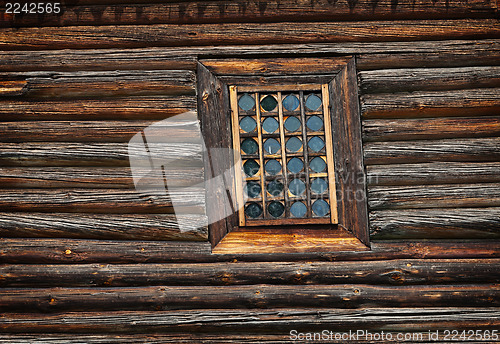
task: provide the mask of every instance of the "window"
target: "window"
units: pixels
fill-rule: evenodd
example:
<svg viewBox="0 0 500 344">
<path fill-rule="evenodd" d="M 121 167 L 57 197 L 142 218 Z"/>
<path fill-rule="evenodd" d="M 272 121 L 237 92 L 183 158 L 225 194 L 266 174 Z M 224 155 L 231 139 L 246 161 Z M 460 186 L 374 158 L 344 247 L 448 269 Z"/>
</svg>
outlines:
<svg viewBox="0 0 500 344">
<path fill-rule="evenodd" d="M 273 253 L 326 252 L 369 249 L 367 208 L 361 138 L 361 125 L 356 82 L 355 61 L 353 57 L 305 58 L 199 60 L 197 73 L 198 91 L 198 114 L 204 139 L 208 149 L 219 148 L 231 148 L 238 154 L 230 154 L 221 161 L 205 162 L 207 178 L 225 173 L 237 160 L 236 155 L 241 155 L 241 165 L 223 187 L 207 186 L 207 215 L 209 219 L 209 235 L 214 253 Z M 233 210 L 233 215 L 218 221 L 228 209 L 222 210 L 218 198 L 236 195 L 240 207 Z"/>
</svg>

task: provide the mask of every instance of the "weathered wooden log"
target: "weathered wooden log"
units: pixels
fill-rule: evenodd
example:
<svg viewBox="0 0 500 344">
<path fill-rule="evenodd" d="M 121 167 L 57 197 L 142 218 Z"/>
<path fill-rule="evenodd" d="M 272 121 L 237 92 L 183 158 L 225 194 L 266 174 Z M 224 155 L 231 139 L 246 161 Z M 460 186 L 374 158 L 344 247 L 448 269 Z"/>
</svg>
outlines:
<svg viewBox="0 0 500 344">
<path fill-rule="evenodd" d="M 469 163 L 465 162 L 434 162 L 432 163 L 409 164 L 375 165 L 367 166 L 367 181 L 368 185 L 418 185 L 441 184 L 466 184 L 496 182 L 500 182 L 500 162 L 494 162 Z"/>
<path fill-rule="evenodd" d="M 459 209 L 439 209 L 411 210 L 390 210 L 372 211 L 370 214 L 370 227 L 372 239 L 456 239 L 463 239 L 500 238 L 500 208 L 461 208 Z"/>
<path fill-rule="evenodd" d="M 173 211 L 172 197 L 175 197 L 175 205 L 183 209 L 184 213 L 191 211 L 197 214 L 204 213 L 205 196 L 201 187 L 189 187 L 180 189 L 170 190 L 167 194 L 163 194 L 161 190 L 140 193 L 134 190 L 100 189 L 58 189 L 54 190 L 38 189 L 3 189 L 0 201 L 0 210 L 5 212 L 14 211 L 43 212 L 62 212 L 85 213 L 89 212 L 96 213 L 169 213 Z"/>
<path fill-rule="evenodd" d="M 16 168 L 0 167 L 0 188 L 94 188 L 117 189 L 129 189 L 135 187 L 131 170 L 125 167 L 121 168 L 105 168 L 91 167 L 85 168 L 63 167 L 32 167 Z M 192 168 L 177 168 L 169 170 L 168 177 L 166 180 L 168 186 L 180 187 L 203 183 L 204 179 L 204 171 L 199 165 Z M 142 176 L 147 176 L 147 170 L 138 174 Z"/>
<path fill-rule="evenodd" d="M 164 46 L 228 44 L 245 44 L 249 42 L 255 44 L 340 42 L 361 41 L 365 42 L 376 41 L 409 41 L 459 39 L 491 39 L 500 37 L 500 30 L 496 19 L 485 19 L 479 20 L 468 19 L 464 20 L 434 21 L 430 20 L 416 21 L 380 21 L 303 23 L 299 25 L 290 22 L 249 24 L 243 23 L 178 25 L 174 24 L 124 26 L 83 26 L 3 29 L 0 33 L 0 50 L 25 50 L 85 48 L 102 48 Z M 228 32 L 236 33 L 228 36 Z"/>
<path fill-rule="evenodd" d="M 19 96 L 24 95 L 27 91 L 28 93 L 28 85 L 26 81 L 22 80 L 0 80 L 0 97 L 6 97 Z"/>
<path fill-rule="evenodd" d="M 417 208 L 444 208 L 467 207 L 496 207 L 500 206 L 500 183 L 482 183 L 480 184 L 462 184 L 440 185 L 412 186 L 374 186 L 368 188 L 368 204 L 371 209 L 394 209 Z"/>
<path fill-rule="evenodd" d="M 331 252 L 295 254 L 259 254 L 255 255 L 241 254 L 221 255 L 211 254 L 210 243 L 206 242 L 128 241 L 65 239 L 30 239 L 2 238 L 0 248 L 0 263 L 29 264 L 35 262 L 42 264 L 101 263 L 147 263 L 186 262 L 245 261 L 337 261 L 352 261 L 398 259 L 417 259 L 445 258 L 449 259 L 484 258 L 500 258 L 500 241 L 496 240 L 480 241 L 400 241 L 392 242 L 376 241 L 371 243 L 371 251 Z"/>
<path fill-rule="evenodd" d="M 136 214 L 132 215 L 126 214 L 115 215 L 54 213 L 49 214 L 43 213 L 0 213 L 0 237 L 46 237 L 117 240 L 146 240 L 150 239 L 163 240 L 204 241 L 208 240 L 208 231 L 206 225 L 207 221 L 206 216 L 197 214 L 189 215 L 182 214 L 176 215 L 151 214 L 145 215 Z M 182 231 L 179 227 L 178 223 L 182 223 Z"/>
<path fill-rule="evenodd" d="M 369 142 L 376 141 L 420 140 L 418 139 L 427 140 L 432 139 L 470 137 L 491 137 L 500 136 L 500 117 L 487 116 L 485 117 L 469 117 L 447 118 L 419 119 L 367 120 L 363 121 L 363 140 Z"/>
<path fill-rule="evenodd" d="M 372 332 L 379 331 L 386 333 L 397 332 L 424 333 L 418 343 L 432 343 L 424 340 L 429 330 L 462 329 L 490 329 L 498 325 L 499 309 L 494 307 L 482 308 L 460 307 L 400 308 L 394 309 L 369 307 L 361 309 L 322 308 L 314 310 L 305 308 L 253 309 L 212 310 L 206 309 L 178 310 L 147 312 L 128 311 L 103 313 L 99 312 L 77 312 L 58 314 L 28 314 L 10 313 L 4 314 L 0 320 L 0 328 L 3 333 L 19 333 L 15 338 L 32 338 L 33 334 L 25 333 L 60 333 L 40 336 L 29 342 L 34 344 L 47 343 L 56 344 L 77 343 L 76 338 L 80 339 L 79 343 L 165 343 L 158 340 L 171 338 L 166 343 L 191 343 L 203 337 L 203 343 L 225 343 L 240 342 L 243 336 L 245 343 L 257 343 L 270 332 L 274 337 L 273 344 L 289 342 L 291 329 L 300 330 L 304 332 L 327 330 L 342 332 L 361 330 Z M 371 339 L 360 336 L 359 343 L 377 343 Z M 13 338 L 9 335 L 1 334 L 0 339 Z M 72 333 L 73 339 L 63 333 Z M 327 342 L 344 343 L 346 341 L 331 341 Z M 107 333 L 114 333 L 118 337 L 113 337 Z M 153 332 L 155 336 L 144 335 Z M 81 338 L 80 333 L 88 333 Z M 441 336 L 436 337 L 444 339 L 442 330 Z M 69 342 L 62 342 L 67 338 Z M 198 332 L 204 333 L 201 337 Z"/>
<path fill-rule="evenodd" d="M 70 142 L 128 142 L 133 136 L 149 126 L 157 122 L 155 121 L 35 121 L 26 122 L 0 122 L 0 142 L 51 142 L 55 141 Z M 185 143 L 193 143 L 200 142 L 201 135 L 197 119 L 196 118 L 192 121 L 176 122 L 174 118 L 167 122 L 162 122 L 161 126 L 157 125 L 153 134 L 157 133 L 157 138 L 166 143 L 180 142 Z"/>
<path fill-rule="evenodd" d="M 368 94 L 361 97 L 361 106 L 363 117 L 367 119 L 378 118 L 403 118 L 407 117 L 420 118 L 420 117 L 465 116 L 498 115 L 500 108 L 500 88 L 486 88 L 484 89 L 478 89 L 458 90 L 438 92 L 419 92 L 396 94 Z"/>
<path fill-rule="evenodd" d="M 497 267 L 500 259 L 474 259 L 470 260 L 399 260 L 331 263 L 327 262 L 267 263 L 249 263 L 163 264 L 104 265 L 100 264 L 86 265 L 5 265 L 0 267 L 0 288 L 74 287 L 115 287 L 169 285 L 233 285 L 278 284 L 282 285 L 343 284 L 409 285 L 420 284 L 494 283 L 498 281 Z"/>
<path fill-rule="evenodd" d="M 4 166 L 42 166 L 46 167 L 55 166 L 97 166 L 126 167 L 130 166 L 129 159 L 129 154 L 126 143 L 0 143 L 0 163 Z M 166 156 L 174 156 L 181 161 L 203 168 L 202 161 L 202 147 L 198 144 L 185 143 L 179 144 L 171 143 L 167 145 L 162 143 L 162 153 Z M 164 156 L 158 156 L 159 159 Z"/>
<path fill-rule="evenodd" d="M 500 303 L 500 286 L 493 284 L 398 286 L 381 286 L 348 284 L 346 285 L 305 285 L 299 286 L 275 285 L 235 286 L 165 286 L 109 288 L 57 288 L 17 289 L 5 288 L 0 291 L 0 309 L 4 312 L 18 312 L 23 311 L 51 313 L 49 312 L 77 311 L 153 310 L 207 308 L 260 308 L 283 307 L 340 308 L 384 307 L 445 307 L 452 304 L 456 307 L 498 307 Z"/>
<path fill-rule="evenodd" d="M 194 96 L 168 96 L 166 97 L 145 97 L 135 98 L 78 100 L 74 99 L 68 100 L 53 100 L 31 101 L 11 100 L 0 103 L 0 120 L 5 121 L 52 120 L 134 120 L 159 120 L 163 119 L 196 109 L 196 100 Z"/>
<path fill-rule="evenodd" d="M 325 21 L 370 19 L 434 19 L 457 18 L 491 18 L 495 16 L 496 10 L 496 2 L 489 0 L 479 1 L 472 4 L 462 0 L 413 3 L 409 1 L 399 2 L 395 4 L 387 0 L 374 4 L 367 0 L 357 2 L 354 6 L 346 2 L 340 3 L 334 3 L 323 0 L 311 3 L 307 2 L 303 3 L 291 0 L 279 1 L 275 0 L 267 2 L 265 6 L 256 1 L 240 0 L 229 3 L 223 3 L 215 1 L 203 1 L 202 4 L 197 3 L 181 2 L 134 4 L 118 4 L 92 5 L 65 5 L 63 13 L 53 14 L 47 14 L 42 17 L 36 16 L 9 16 L 1 23 L 2 27 L 47 26 L 100 25 L 129 25 L 175 23 L 261 22 L 276 21 L 313 21 L 318 20 Z"/>
<path fill-rule="evenodd" d="M 489 87 L 500 87 L 500 67 L 492 67 L 441 68 L 388 69 L 369 71 L 363 71 L 358 74 L 362 93 L 385 93 L 415 91 L 440 91 L 458 89 Z"/>
<path fill-rule="evenodd" d="M 257 54 L 328 54 L 357 55 L 357 68 L 362 70 L 367 69 L 405 68 L 440 67 L 489 66 L 496 65 L 500 55 L 500 40 L 446 40 L 437 42 L 433 41 L 423 41 L 416 45 L 410 42 L 366 42 L 300 44 L 238 45 L 199 47 L 192 46 L 179 48 L 171 47 L 153 47 L 132 49 L 68 50 L 24 51 L 0 51 L 0 59 L 3 63 L 0 67 L 0 71 L 35 71 L 122 70 L 137 69 L 151 70 L 184 69 L 195 70 L 197 57 L 201 55 L 222 56 L 253 56 Z"/>
<path fill-rule="evenodd" d="M 455 139 L 408 141 L 382 142 L 366 143 L 364 146 L 364 161 L 366 165 L 383 164 L 395 164 L 438 161 L 473 162 L 494 162 L 500 160 L 500 138 L 480 138 L 478 139 Z"/>
<path fill-rule="evenodd" d="M 0 74 L 0 78 L 12 77 L 23 78 L 27 81 L 27 87 L 28 91 L 23 94 L 24 97 L 47 98 L 81 98 L 104 97 L 144 96 L 167 95 L 189 95 L 195 93 L 194 78 L 194 73 L 189 71 L 163 70 L 161 71 L 113 71 L 57 72 L 7 73 Z"/>
</svg>

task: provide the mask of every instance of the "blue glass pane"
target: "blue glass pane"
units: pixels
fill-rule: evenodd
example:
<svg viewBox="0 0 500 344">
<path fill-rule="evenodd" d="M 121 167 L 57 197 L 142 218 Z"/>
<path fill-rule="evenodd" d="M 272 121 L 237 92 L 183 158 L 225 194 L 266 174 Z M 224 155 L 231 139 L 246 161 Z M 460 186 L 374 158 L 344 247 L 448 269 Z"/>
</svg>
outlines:
<svg viewBox="0 0 500 344">
<path fill-rule="evenodd" d="M 328 188 L 328 185 L 325 179 L 321 178 L 317 178 L 313 180 L 311 184 L 311 189 L 313 193 L 320 194 L 324 193 Z"/>
<path fill-rule="evenodd" d="M 261 107 L 266 111 L 272 111 L 276 108 L 277 104 L 277 100 L 273 97 L 274 96 L 268 95 L 261 100 Z"/>
<path fill-rule="evenodd" d="M 262 213 L 262 208 L 259 204 L 252 202 L 246 207 L 245 212 L 246 215 L 251 218 L 255 218 L 259 217 Z"/>
<path fill-rule="evenodd" d="M 247 116 L 240 121 L 240 126 L 242 130 L 246 132 L 250 132 L 254 130 L 255 129 L 257 124 L 255 120 L 251 117 Z"/>
<path fill-rule="evenodd" d="M 285 120 L 284 125 L 285 129 L 290 132 L 294 132 L 299 131 L 301 127 L 301 123 L 299 119 L 296 117 L 291 117 L 293 116 L 289 117 Z"/>
<path fill-rule="evenodd" d="M 241 147 L 242 151 L 246 154 L 254 154 L 256 153 L 258 149 L 258 145 L 256 141 L 254 139 L 248 138 L 242 142 Z"/>
<path fill-rule="evenodd" d="M 312 209 L 315 215 L 322 217 L 323 217 L 329 213 L 329 206 L 327 202 L 321 199 L 319 199 L 315 201 L 312 206 Z"/>
<path fill-rule="evenodd" d="M 310 149 L 316 152 L 319 152 L 325 145 L 324 141 L 319 137 L 315 136 L 309 140 L 308 145 Z"/>
<path fill-rule="evenodd" d="M 275 154 L 280 151 L 281 145 L 280 147 L 280 143 L 275 139 L 271 138 L 269 139 L 267 139 L 264 143 L 264 148 L 265 154 Z"/>
<path fill-rule="evenodd" d="M 271 202 L 270 202 L 268 206 L 268 213 L 272 216 L 276 218 L 282 215 L 284 211 L 284 206 L 282 203 L 275 201 Z"/>
<path fill-rule="evenodd" d="M 323 121 L 320 117 L 316 116 L 311 116 L 307 121 L 306 123 L 308 128 L 313 131 L 318 131 L 323 128 Z"/>
<path fill-rule="evenodd" d="M 247 160 L 243 165 L 243 167 L 244 171 L 247 176 L 252 176 L 256 174 L 259 170 L 260 166 L 255 160 Z"/>
<path fill-rule="evenodd" d="M 299 217 L 297 218 L 303 217 L 305 216 L 307 212 L 307 208 L 305 204 L 301 202 L 294 202 L 290 208 L 290 213 L 295 217 Z"/>
<path fill-rule="evenodd" d="M 284 188 L 284 185 L 279 181 L 278 181 L 275 180 L 268 183 L 266 188 L 270 195 L 275 196 L 279 196 L 282 192 Z"/>
<path fill-rule="evenodd" d="M 305 191 L 305 184 L 302 180 L 298 179 L 293 179 L 289 184 L 289 190 L 293 195 L 298 196 L 304 193 Z"/>
<path fill-rule="evenodd" d="M 297 158 L 294 158 L 290 159 L 287 165 L 288 171 L 291 173 L 298 173 L 302 170 L 304 165 L 301 159 Z"/>
<path fill-rule="evenodd" d="M 319 173 L 325 170 L 326 166 L 326 165 L 325 161 L 321 158 L 320 157 L 316 157 L 311 160 L 309 165 L 312 171 Z"/>
<path fill-rule="evenodd" d="M 294 95 L 288 95 L 283 101 L 283 105 L 285 109 L 289 111 L 293 111 L 297 109 L 299 107 L 300 103 L 298 98 Z"/>
<path fill-rule="evenodd" d="M 269 160 L 265 165 L 265 170 L 268 174 L 273 175 L 275 175 L 281 171 L 281 165 L 279 161 L 272 159 L 274 160 Z"/>
<path fill-rule="evenodd" d="M 261 192 L 261 187 L 259 183 L 251 181 L 252 182 L 247 182 L 244 189 L 246 193 L 249 198 L 255 198 L 259 196 Z"/>
<path fill-rule="evenodd" d="M 246 94 L 242 95 L 244 96 L 241 96 L 238 102 L 238 104 L 240 107 L 242 109 L 246 111 L 251 110 L 255 105 L 255 100 L 250 95 Z"/>
<path fill-rule="evenodd" d="M 300 150 L 302 146 L 302 142 L 299 138 L 295 137 L 291 137 L 286 143 L 286 149 L 292 152 L 296 152 Z"/>
<path fill-rule="evenodd" d="M 271 133 L 275 132 L 278 128 L 279 124 L 277 120 L 271 117 L 267 118 L 263 121 L 262 127 L 266 132 Z"/>
<path fill-rule="evenodd" d="M 313 95 L 308 96 L 306 100 L 305 105 L 309 110 L 314 111 L 318 109 L 321 106 L 322 102 L 320 98 L 316 95 L 312 94 Z"/>
</svg>

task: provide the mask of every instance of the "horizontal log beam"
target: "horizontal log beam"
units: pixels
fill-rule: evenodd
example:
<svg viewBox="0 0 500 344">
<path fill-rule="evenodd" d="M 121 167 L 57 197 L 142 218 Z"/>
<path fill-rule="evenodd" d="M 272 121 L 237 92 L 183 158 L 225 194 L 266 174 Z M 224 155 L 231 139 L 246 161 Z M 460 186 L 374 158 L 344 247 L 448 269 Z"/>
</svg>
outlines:
<svg viewBox="0 0 500 344">
<path fill-rule="evenodd" d="M 500 206 L 500 183 L 484 183 L 480 184 L 461 184 L 417 186 L 374 186 L 368 188 L 368 204 L 371 209 L 396 209 L 419 208 L 444 208 L 467 207 L 496 207 Z"/>
<path fill-rule="evenodd" d="M 387 0 L 374 4 L 367 0 L 360 1 L 353 5 L 346 2 L 330 2 L 323 0 L 311 3 L 299 3 L 292 0 L 279 1 L 275 0 L 267 2 L 265 6 L 255 1 L 240 0 L 229 3 L 223 3 L 215 1 L 203 1 L 202 3 L 174 2 L 160 4 L 152 3 L 139 5 L 135 4 L 75 5 L 66 5 L 63 12 L 58 14 L 47 14 L 42 17 L 34 16 L 7 16 L 2 23 L 1 27 L 24 27 L 29 26 L 120 25 L 158 24 L 169 23 L 173 24 L 196 23 L 294 21 L 334 20 L 415 19 L 479 18 L 494 18 L 496 13 L 496 3 L 490 0 L 478 1 L 471 4 L 463 0 L 443 1 L 420 1 L 416 3 L 405 1 L 394 4 Z"/>
<path fill-rule="evenodd" d="M 132 215 L 126 214 L 115 215 L 55 213 L 0 213 L 0 237 L 45 237 L 91 239 L 116 240 L 147 240 L 153 238 L 157 240 L 208 241 L 207 219 L 205 215 L 192 215 L 180 214 L 176 215 L 152 214 L 142 215 L 136 214 Z M 180 222 L 183 229 L 178 228 Z"/>
<path fill-rule="evenodd" d="M 36 121 L 24 122 L 0 122 L 0 142 L 51 142 L 55 141 L 66 142 L 128 142 L 133 136 L 149 126 L 157 122 L 155 121 Z M 197 120 L 195 117 L 192 121 L 176 122 L 174 118 L 167 122 L 162 122 L 162 126 L 156 125 L 154 130 L 163 143 L 171 143 L 175 142 L 190 143 L 200 142 L 201 134 Z M 169 134 L 168 138 L 165 134 Z"/>
<path fill-rule="evenodd" d="M 475 259 L 471 260 L 399 260 L 359 262 L 338 262 L 334 264 L 329 262 L 267 263 L 246 262 L 230 263 L 180 264 L 86 265 L 8 265 L 0 266 L 0 286 L 4 288 L 77 287 L 113 287 L 171 285 L 233 285 L 278 284 L 282 285 L 343 284 L 349 283 L 360 284 L 395 285 L 438 284 L 486 283 L 499 281 L 496 271 L 500 259 Z"/>
<path fill-rule="evenodd" d="M 477 139 L 453 139 L 433 140 L 382 142 L 365 143 L 363 149 L 364 151 L 365 165 L 396 164 L 439 161 L 470 162 L 495 162 L 500 160 L 500 138 L 479 138 Z"/>
<path fill-rule="evenodd" d="M 500 88 L 486 88 L 484 89 L 476 89 L 460 90 L 437 92 L 419 92 L 395 94 L 367 94 L 361 97 L 361 104 L 362 114 L 365 119 L 386 118 L 404 118 L 437 117 L 448 116 L 452 117 L 461 116 L 465 116 L 498 115 L 500 108 Z"/>
<path fill-rule="evenodd" d="M 78 100 L 74 99 L 70 100 L 45 100 L 35 101 L 11 100 L 0 103 L 0 121 L 27 121 L 34 120 L 38 121 L 45 120 L 69 120 L 73 121 L 84 120 L 160 120 L 196 109 L 196 100 L 194 96 L 175 96 L 167 97 L 147 97 L 135 98 Z"/>
<path fill-rule="evenodd" d="M 419 119 L 403 119 L 391 120 L 387 119 L 381 120 L 367 120 L 363 121 L 363 140 L 367 142 L 378 141 L 426 140 L 431 139 L 470 137 L 493 137 L 500 136 L 500 117 L 488 116 L 486 117 L 469 117 L 447 118 Z"/>
<path fill-rule="evenodd" d="M 423 41 L 416 45 L 410 42 L 367 42 L 296 44 L 240 45 L 199 47 L 191 46 L 179 48 L 173 47 L 154 47 L 130 49 L 116 48 L 95 50 L 91 49 L 31 51 L 0 51 L 0 59 L 3 63 L 0 67 L 0 71 L 75 71 L 84 70 L 88 71 L 111 70 L 153 70 L 184 69 L 195 70 L 198 56 L 232 56 L 240 58 L 244 56 L 298 54 L 348 55 L 357 54 L 357 69 L 384 69 L 388 66 L 395 68 L 473 66 L 496 66 L 500 57 L 500 40 L 492 40 L 467 40 Z"/>
<path fill-rule="evenodd" d="M 93 167 L 85 168 L 63 167 L 28 167 L 18 168 L 0 167 L 0 188 L 70 188 L 93 188 L 116 189 L 130 189 L 135 187 L 131 170 L 125 167 L 121 168 L 105 168 Z M 188 186 L 203 183 L 204 179 L 204 171 L 199 165 L 191 168 L 178 168 L 169 170 L 168 178 L 166 180 L 168 185 L 172 187 Z M 141 172 L 137 174 L 147 176 L 147 171 Z"/>
<path fill-rule="evenodd" d="M 303 286 L 266 285 L 244 286 L 169 286 L 106 288 L 59 288 L 17 289 L 5 288 L 0 291 L 0 308 L 4 312 L 18 312 L 23 311 L 48 313 L 57 312 L 136 310 L 151 311 L 161 309 L 224 308 L 238 309 L 280 307 L 347 308 L 380 307 L 445 307 L 451 304 L 457 307 L 500 307 L 500 286 L 495 284 L 400 286 L 381 286 L 348 284 L 346 285 L 319 285 Z"/>
<path fill-rule="evenodd" d="M 96 166 L 119 167 L 130 167 L 127 143 L 45 143 L 0 143 L 0 163 L 4 166 L 42 166 L 46 167 L 55 166 Z M 172 143 L 167 145 L 162 144 L 162 153 L 166 156 L 175 156 L 180 161 L 195 167 L 203 168 L 202 161 L 202 149 L 201 145 L 188 143 L 176 144 Z"/>
<path fill-rule="evenodd" d="M 305 22 L 299 25 L 289 22 L 249 24 L 244 23 L 175 25 L 171 24 L 128 26 L 83 26 L 32 28 L 8 28 L 0 30 L 0 49 L 5 50 L 81 49 L 100 48 L 124 48 L 158 46 L 206 45 L 231 44 L 246 44 L 250 42 L 255 44 L 349 42 L 397 41 L 445 40 L 450 39 L 495 39 L 500 37 L 500 30 L 496 19 L 471 20 L 426 21 L 324 22 L 319 23 Z M 227 35 L 233 31 L 234 35 Z"/>
<path fill-rule="evenodd" d="M 170 213 L 174 210 L 171 197 L 175 197 L 175 205 L 179 212 L 182 208 L 185 213 L 190 211 L 201 215 L 204 211 L 205 200 L 203 188 L 199 187 L 186 188 L 171 190 L 165 195 L 159 190 L 154 193 L 142 194 L 136 190 L 98 189 L 59 189 L 55 190 L 37 189 L 25 189 L 21 190 L 11 189 L 3 189 L 0 201 L 0 211 L 7 212 L 13 211 L 20 212 L 53 212 L 94 213 Z"/>
<path fill-rule="evenodd" d="M 123 263 L 207 262 L 224 261 L 304 261 L 353 261 L 399 259 L 433 259 L 500 258 L 500 241 L 491 240 L 483 241 L 405 241 L 388 242 L 378 241 L 372 242 L 370 251 L 337 252 L 298 254 L 271 254 L 261 255 L 235 254 L 221 255 L 211 254 L 210 243 L 204 242 L 132 241 L 89 240 L 75 239 L 46 239 L 2 238 L 0 248 L 0 263 L 29 264 L 35 262 L 42 264 Z"/>
<path fill-rule="evenodd" d="M 362 93 L 386 93 L 416 91 L 439 91 L 459 89 L 488 87 L 492 88 L 496 87 L 500 87 L 500 67 L 478 67 L 456 68 L 425 68 L 403 69 L 386 69 L 371 71 L 363 71 L 358 74 Z"/>
<path fill-rule="evenodd" d="M 220 343 L 241 342 L 241 338 L 245 337 L 245 343 L 282 343 L 290 340 L 290 330 L 294 329 L 306 332 L 322 330 L 326 328 L 333 331 L 346 332 L 360 329 L 371 332 L 382 331 L 387 332 L 423 332 L 423 343 L 431 343 L 424 340 L 429 330 L 462 329 L 491 329 L 498 325 L 499 309 L 495 307 L 481 308 L 460 307 L 438 308 L 377 308 L 371 307 L 362 309 L 346 309 L 326 308 L 313 310 L 305 308 L 255 309 L 214 310 L 204 309 L 139 312 L 124 311 L 120 312 L 76 312 L 60 314 L 24 314 L 16 313 L 4 314 L 0 320 L 0 328 L 3 333 L 19 333 L 15 336 L 6 334 L 0 335 L 0 339 L 19 338 L 34 338 L 33 343 L 100 343 L 145 343 L 188 343 L 201 338 L 198 332 L 204 332 L 203 343 Z M 359 338 L 359 343 L 375 343 L 368 338 Z M 49 335 L 36 336 L 25 332 L 36 333 L 54 333 Z M 73 334 L 72 338 L 61 333 L 78 333 L 77 337 Z M 345 341 L 332 341 L 327 342 L 344 343 Z M 146 333 L 156 333 L 149 337 Z M 118 334 L 114 338 L 111 333 Z"/>
<path fill-rule="evenodd" d="M 484 162 L 478 163 L 456 162 L 433 162 L 433 163 L 378 165 L 367 166 L 367 181 L 368 185 L 420 185 L 443 184 L 466 184 L 496 182 L 500 182 L 500 162 Z"/>
<path fill-rule="evenodd" d="M 434 209 L 390 210 L 372 211 L 370 214 L 370 222 L 371 238 L 375 240 L 397 239 L 401 240 L 405 239 L 409 240 L 416 239 L 475 239 L 500 238 L 500 208 L 462 208 L 460 209 Z"/>
</svg>

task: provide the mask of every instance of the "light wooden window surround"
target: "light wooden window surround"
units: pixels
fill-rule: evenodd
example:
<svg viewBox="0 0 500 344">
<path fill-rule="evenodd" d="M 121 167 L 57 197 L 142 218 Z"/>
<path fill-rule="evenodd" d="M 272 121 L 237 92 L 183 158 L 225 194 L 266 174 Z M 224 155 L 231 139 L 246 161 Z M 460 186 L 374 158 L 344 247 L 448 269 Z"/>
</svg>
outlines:
<svg viewBox="0 0 500 344">
<path fill-rule="evenodd" d="M 198 111 L 203 135 L 207 148 L 230 148 L 241 154 L 241 158 L 229 155 L 220 161 L 205 161 L 207 178 L 221 174 L 230 168 L 232 163 L 239 162 L 234 176 L 223 186 L 207 185 L 207 213 L 209 220 L 209 236 L 214 254 L 331 252 L 369 249 L 369 241 L 365 178 L 362 156 L 361 127 L 354 57 L 336 57 L 328 58 L 228 59 L 199 61 L 197 71 L 198 93 Z M 225 193 L 237 196 L 239 205 L 244 205 L 231 216 L 218 221 L 221 211 L 217 196 Z"/>
</svg>

